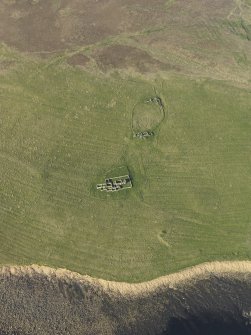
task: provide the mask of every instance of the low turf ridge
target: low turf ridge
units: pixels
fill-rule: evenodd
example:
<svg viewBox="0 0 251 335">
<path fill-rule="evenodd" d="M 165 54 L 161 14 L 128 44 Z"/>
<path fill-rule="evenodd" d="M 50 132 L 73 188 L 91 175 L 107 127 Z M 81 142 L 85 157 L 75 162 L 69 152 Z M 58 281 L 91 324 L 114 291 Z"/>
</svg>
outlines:
<svg viewBox="0 0 251 335">
<path fill-rule="evenodd" d="M 36 60 L 2 48 L 1 57 L 15 60 L 16 67 L 1 74 L 0 89 L 0 264 L 44 264 L 54 267 L 63 267 L 100 278 L 133 282 L 151 279 L 201 262 L 217 260 L 251 259 L 251 235 L 250 214 L 251 192 L 251 144 L 250 91 L 230 86 L 226 83 L 203 79 L 193 80 L 185 76 L 170 74 L 169 79 L 145 79 L 114 74 L 107 77 L 94 75 L 69 66 L 61 57 L 48 60 Z M 156 94 L 161 98 L 165 107 L 165 117 L 157 127 L 153 137 L 143 140 L 133 137 L 133 112 L 135 107 Z M 133 189 L 112 194 L 100 193 L 94 186 L 120 167 L 132 175 Z"/>
</svg>

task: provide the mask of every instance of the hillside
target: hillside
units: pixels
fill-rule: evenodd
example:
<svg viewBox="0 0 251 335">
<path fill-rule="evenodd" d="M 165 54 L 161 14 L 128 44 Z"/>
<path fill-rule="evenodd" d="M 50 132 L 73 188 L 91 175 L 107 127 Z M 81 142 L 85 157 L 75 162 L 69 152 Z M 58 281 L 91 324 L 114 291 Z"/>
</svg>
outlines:
<svg viewBox="0 0 251 335">
<path fill-rule="evenodd" d="M 33 263 L 64 268 L 104 279 L 135 282 L 149 280 L 205 261 L 224 260 L 246 260 L 251 258 L 250 202 L 251 198 L 251 119 L 250 115 L 251 99 L 250 89 L 251 67 L 251 1 L 215 0 L 211 1 L 187 0 L 168 1 L 156 0 L 127 1 L 31 0 L 3 0 L 0 5 L 0 143 L 0 264 L 28 265 Z M 95 189 L 107 177 L 115 177 L 119 168 L 131 175 L 133 188 L 115 193 L 105 193 Z M 140 140 L 134 133 L 152 130 L 153 136 Z M 156 105 L 146 102 L 157 97 L 163 102 L 163 111 Z"/>
</svg>

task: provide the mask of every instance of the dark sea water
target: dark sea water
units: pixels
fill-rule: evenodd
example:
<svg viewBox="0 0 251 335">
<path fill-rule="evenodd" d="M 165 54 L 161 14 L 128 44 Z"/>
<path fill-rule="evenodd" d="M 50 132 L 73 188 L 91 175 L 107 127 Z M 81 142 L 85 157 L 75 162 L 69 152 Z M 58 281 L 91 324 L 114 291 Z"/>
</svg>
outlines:
<svg viewBox="0 0 251 335">
<path fill-rule="evenodd" d="M 171 319 L 169 324 L 168 331 L 162 334 L 171 335 L 251 335 L 251 327 L 246 325 L 246 320 L 240 316 L 234 319 L 230 317 L 225 316 L 223 317 L 215 315 L 211 315 L 203 315 L 192 317 L 189 319 L 181 319 L 175 318 Z"/>
<path fill-rule="evenodd" d="M 197 282 L 195 286 L 191 287 L 187 290 L 175 293 L 172 298 L 172 304 L 176 306 L 174 315 L 168 321 L 166 331 L 161 335 L 251 335 L 251 283 L 250 278 L 246 277 L 245 280 L 232 279 L 214 278 Z"/>
</svg>

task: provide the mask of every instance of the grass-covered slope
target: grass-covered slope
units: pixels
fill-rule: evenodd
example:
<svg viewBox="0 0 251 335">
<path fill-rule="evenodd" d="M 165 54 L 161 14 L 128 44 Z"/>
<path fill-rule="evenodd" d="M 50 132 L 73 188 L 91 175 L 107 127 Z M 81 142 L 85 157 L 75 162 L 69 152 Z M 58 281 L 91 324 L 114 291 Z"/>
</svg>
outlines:
<svg viewBox="0 0 251 335">
<path fill-rule="evenodd" d="M 251 121 L 250 117 L 251 95 L 248 89 L 235 88 L 225 83 L 208 80 L 193 80 L 173 74 L 165 79 L 148 80 L 131 77 L 93 75 L 67 65 L 65 60 L 58 58 L 40 61 L 11 52 L 3 47 L 1 61 L 7 60 L 11 67 L 0 74 L 0 264 L 26 264 L 35 263 L 61 267 L 102 278 L 129 281 L 144 281 L 203 261 L 234 259 L 249 259 L 251 255 L 250 239 L 251 163 Z M 146 140 L 134 139 L 132 128 L 134 107 L 156 94 L 161 97 L 165 107 L 165 117 L 155 130 L 155 136 Z M 129 171 L 133 179 L 133 188 L 114 194 L 104 194 L 95 190 L 96 183 L 100 183 L 109 172 L 117 171 L 119 166 Z M 12 60 L 16 65 L 11 69 Z"/>
</svg>

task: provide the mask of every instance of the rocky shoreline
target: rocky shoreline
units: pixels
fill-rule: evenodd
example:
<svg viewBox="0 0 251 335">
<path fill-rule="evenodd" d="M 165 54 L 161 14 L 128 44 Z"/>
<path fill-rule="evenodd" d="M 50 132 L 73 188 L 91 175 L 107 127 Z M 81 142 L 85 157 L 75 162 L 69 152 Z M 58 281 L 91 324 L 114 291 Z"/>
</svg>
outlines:
<svg viewBox="0 0 251 335">
<path fill-rule="evenodd" d="M 89 335 L 95 334 L 114 335 L 146 334 L 153 335 L 158 334 L 165 335 L 228 334 L 245 335 L 251 334 L 251 261 L 219 262 L 206 263 L 144 283 L 133 284 L 107 281 L 82 275 L 63 269 L 54 269 L 47 267 L 34 265 L 30 266 L 3 266 L 0 271 L 0 335 L 78 334 Z"/>
</svg>

